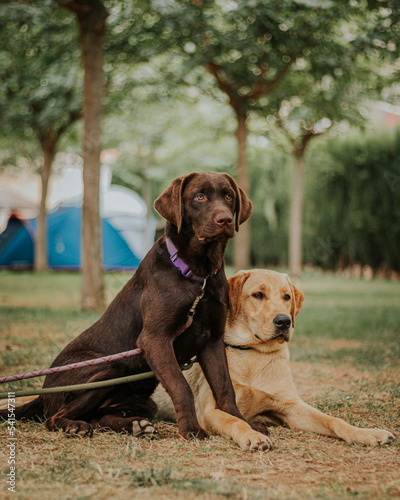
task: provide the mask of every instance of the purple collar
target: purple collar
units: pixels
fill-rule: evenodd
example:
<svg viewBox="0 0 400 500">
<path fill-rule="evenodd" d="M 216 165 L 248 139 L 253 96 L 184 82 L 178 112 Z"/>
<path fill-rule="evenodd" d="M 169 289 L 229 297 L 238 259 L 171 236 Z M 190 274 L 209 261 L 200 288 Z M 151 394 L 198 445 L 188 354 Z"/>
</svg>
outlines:
<svg viewBox="0 0 400 500">
<path fill-rule="evenodd" d="M 177 249 L 169 237 L 166 237 L 166 244 L 168 251 L 170 255 L 170 259 L 173 265 L 181 272 L 183 276 L 189 278 L 198 282 L 203 283 L 205 279 L 207 279 L 215 274 L 219 271 L 217 270 L 205 277 L 201 277 L 196 275 L 191 271 L 189 267 L 183 260 L 178 257 L 178 251 Z"/>
</svg>

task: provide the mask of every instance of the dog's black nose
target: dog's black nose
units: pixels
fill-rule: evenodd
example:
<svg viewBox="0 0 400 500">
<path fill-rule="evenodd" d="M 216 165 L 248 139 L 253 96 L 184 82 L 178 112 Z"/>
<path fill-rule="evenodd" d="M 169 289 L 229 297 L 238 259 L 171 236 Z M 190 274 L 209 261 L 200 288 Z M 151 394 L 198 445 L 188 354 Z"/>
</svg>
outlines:
<svg viewBox="0 0 400 500">
<path fill-rule="evenodd" d="M 230 214 L 224 213 L 220 213 L 216 215 L 215 220 L 217 224 L 223 227 L 228 227 L 232 224 L 233 220 L 232 216 Z"/>
<path fill-rule="evenodd" d="M 278 329 L 283 331 L 289 329 L 291 325 L 291 319 L 289 316 L 280 314 L 282 315 L 278 315 L 274 318 L 273 322 L 277 328 Z"/>
</svg>

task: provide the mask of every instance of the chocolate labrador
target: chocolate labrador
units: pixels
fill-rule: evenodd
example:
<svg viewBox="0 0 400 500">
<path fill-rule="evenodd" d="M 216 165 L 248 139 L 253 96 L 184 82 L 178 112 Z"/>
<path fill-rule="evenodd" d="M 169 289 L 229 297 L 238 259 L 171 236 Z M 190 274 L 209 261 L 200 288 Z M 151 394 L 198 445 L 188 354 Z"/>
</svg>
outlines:
<svg viewBox="0 0 400 500">
<path fill-rule="evenodd" d="M 155 208 L 167 221 L 165 234 L 157 241 L 141 263 L 136 272 L 111 303 L 101 318 L 64 348 L 51 366 L 58 366 L 133 349 L 139 346 L 141 354 L 115 362 L 87 367 L 46 376 L 43 387 L 52 387 L 100 381 L 153 370 L 157 378 L 111 387 L 74 392 L 42 395 L 16 410 L 16 418 L 46 417 L 46 425 L 49 430 L 61 430 L 76 436 L 92 435 L 93 428 L 109 428 L 116 431 L 127 431 L 137 435 L 154 431 L 150 421 L 158 410 L 150 397 L 159 380 L 173 400 L 180 435 L 186 438 L 192 435 L 202 438 L 208 436 L 197 421 L 193 394 L 179 367 L 196 355 L 214 396 L 218 409 L 243 419 L 236 405 L 233 387 L 229 376 L 223 339 L 227 313 L 229 287 L 224 271 L 224 251 L 228 241 L 252 213 L 252 203 L 229 174 L 209 172 L 191 174 L 175 179 L 155 202 Z M 192 324 L 183 332 L 189 310 L 204 286 L 204 295 L 197 305 Z"/>
</svg>

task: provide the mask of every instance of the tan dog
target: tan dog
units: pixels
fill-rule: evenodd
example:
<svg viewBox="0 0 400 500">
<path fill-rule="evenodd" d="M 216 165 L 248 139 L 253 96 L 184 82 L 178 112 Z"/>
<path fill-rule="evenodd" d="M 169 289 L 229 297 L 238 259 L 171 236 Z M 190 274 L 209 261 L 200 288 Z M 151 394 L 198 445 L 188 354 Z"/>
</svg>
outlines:
<svg viewBox="0 0 400 500">
<path fill-rule="evenodd" d="M 383 429 L 362 429 L 351 425 L 340 419 L 325 414 L 307 404 L 300 399 L 294 384 L 289 364 L 289 352 L 287 344 L 292 335 L 295 318 L 302 306 L 304 295 L 290 281 L 287 275 L 267 270 L 240 271 L 230 279 L 230 304 L 225 336 L 226 350 L 231 378 L 235 389 L 237 405 L 243 416 L 250 422 L 265 422 L 282 423 L 291 428 L 318 433 L 339 438 L 349 442 L 354 441 L 368 445 L 384 444 L 394 439 L 394 435 Z M 265 448 L 257 443 L 258 433 L 254 431 L 244 422 L 218 410 L 211 391 L 197 363 L 186 375 L 195 395 L 197 415 L 201 426 L 208 432 L 222 435 L 233 439 L 241 448 L 249 449 Z M 174 420 L 173 407 L 166 392 L 160 386 L 152 396 L 159 408 L 159 417 Z"/>
</svg>

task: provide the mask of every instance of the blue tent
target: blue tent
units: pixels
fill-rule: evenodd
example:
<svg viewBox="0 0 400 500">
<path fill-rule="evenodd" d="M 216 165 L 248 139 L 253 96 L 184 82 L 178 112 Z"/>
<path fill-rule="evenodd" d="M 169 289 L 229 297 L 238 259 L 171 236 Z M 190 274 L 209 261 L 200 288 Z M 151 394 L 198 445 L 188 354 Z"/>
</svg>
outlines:
<svg viewBox="0 0 400 500">
<path fill-rule="evenodd" d="M 50 268 L 55 269 L 75 270 L 80 269 L 81 261 L 81 207 L 62 207 L 48 215 L 48 260 Z M 33 267 L 34 257 L 34 237 L 36 230 L 36 219 L 24 220 L 13 217 L 9 221 L 6 229 L 0 236 L 0 268 L 28 269 Z M 119 230 L 114 227 L 108 218 L 102 217 L 103 265 L 105 270 L 113 270 L 136 269 L 140 263 L 140 259 L 129 246 Z"/>
</svg>

